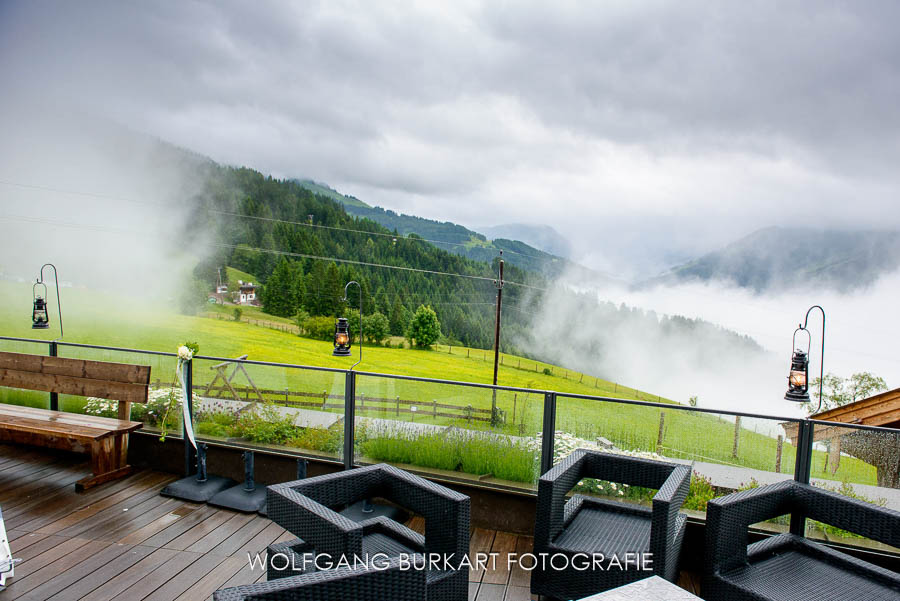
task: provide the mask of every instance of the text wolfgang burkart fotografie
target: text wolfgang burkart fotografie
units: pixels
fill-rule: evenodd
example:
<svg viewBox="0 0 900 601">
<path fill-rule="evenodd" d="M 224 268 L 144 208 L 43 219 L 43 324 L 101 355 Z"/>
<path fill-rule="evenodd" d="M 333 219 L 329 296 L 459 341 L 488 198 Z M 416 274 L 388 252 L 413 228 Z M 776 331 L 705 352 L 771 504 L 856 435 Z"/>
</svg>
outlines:
<svg viewBox="0 0 900 601">
<path fill-rule="evenodd" d="M 247 554 L 251 569 L 299 572 L 324 571 L 346 568 L 388 569 L 392 561 L 402 570 L 423 570 L 454 571 L 461 569 L 488 570 L 521 568 L 526 571 L 538 570 L 565 571 L 571 569 L 578 571 L 636 571 L 653 572 L 653 554 L 632 552 L 611 555 L 580 553 L 569 554 L 557 553 L 509 553 L 502 557 L 500 553 L 480 553 L 458 556 L 454 554 L 404 554 L 391 556 L 381 553 L 370 555 L 342 555 L 336 558 L 328 554 L 267 553 Z"/>
</svg>

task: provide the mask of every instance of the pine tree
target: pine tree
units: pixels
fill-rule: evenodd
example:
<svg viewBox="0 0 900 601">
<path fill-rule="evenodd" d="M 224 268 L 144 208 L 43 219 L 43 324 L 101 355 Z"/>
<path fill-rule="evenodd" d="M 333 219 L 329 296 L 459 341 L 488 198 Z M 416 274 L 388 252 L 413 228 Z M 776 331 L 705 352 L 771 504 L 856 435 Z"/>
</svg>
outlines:
<svg viewBox="0 0 900 601">
<path fill-rule="evenodd" d="M 408 323 L 408 315 L 407 310 L 400 301 L 399 297 L 395 297 L 391 311 L 389 321 L 389 327 L 391 335 L 397 336 L 401 336 L 405 335 L 406 330 Z"/>
<path fill-rule="evenodd" d="M 269 277 L 261 295 L 263 310 L 270 314 L 285 317 L 293 316 L 297 308 L 296 286 L 294 280 L 294 272 L 288 259 L 283 256 L 275 269 Z"/>
</svg>

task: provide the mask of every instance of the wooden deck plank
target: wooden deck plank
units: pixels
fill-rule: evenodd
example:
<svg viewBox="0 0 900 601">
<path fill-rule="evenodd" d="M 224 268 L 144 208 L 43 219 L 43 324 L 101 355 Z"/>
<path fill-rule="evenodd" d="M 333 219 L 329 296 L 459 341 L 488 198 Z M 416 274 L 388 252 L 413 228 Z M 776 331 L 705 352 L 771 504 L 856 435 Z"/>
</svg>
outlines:
<svg viewBox="0 0 900 601">
<path fill-rule="evenodd" d="M 183 551 L 235 516 L 233 512 L 225 510 L 216 510 L 215 512 L 197 525 L 164 545 L 167 548 Z"/>
<path fill-rule="evenodd" d="M 271 525 L 272 521 L 260 516 L 251 514 L 251 519 L 233 534 L 211 549 L 209 552 L 214 554 L 226 556 L 232 555 L 252 539 L 270 523 Z"/>
<path fill-rule="evenodd" d="M 92 539 L 114 541 L 133 533 L 160 518 L 184 508 L 184 501 L 168 498 L 161 502 L 154 496 L 142 503 L 123 512 L 122 518 L 115 523 L 107 525 L 101 528 L 95 528 L 92 532 Z"/>
<path fill-rule="evenodd" d="M 496 555 L 488 565 L 488 569 L 485 572 L 482 579 L 482 583 L 506 585 L 509 580 L 510 573 L 508 557 L 511 552 L 515 552 L 517 536 L 513 534 L 502 532 L 497 532 L 495 536 L 491 549 L 491 553 Z"/>
<path fill-rule="evenodd" d="M 253 557 L 257 553 L 264 552 L 267 546 L 271 544 L 286 532 L 284 528 L 266 519 L 266 525 L 261 532 L 260 532 L 242 547 L 233 553 L 234 556 L 246 558 L 249 553 Z"/>
<path fill-rule="evenodd" d="M 148 556 L 155 550 L 151 547 L 143 546 L 132 546 L 129 550 L 119 555 L 98 569 L 93 570 L 52 597 L 47 601 L 68 601 L 81 598 L 91 592 Z"/>
<path fill-rule="evenodd" d="M 495 584 L 482 582 L 479 587 L 479 589 L 476 597 L 476 601 L 503 601 L 506 591 L 506 586 L 499 584 Z"/>
<path fill-rule="evenodd" d="M 111 488 L 117 485 L 121 487 L 126 485 L 125 481 L 150 475 L 149 472 L 141 474 L 136 474 L 115 484 L 110 484 L 110 488 L 103 487 L 91 489 L 87 492 L 77 493 L 71 488 L 60 487 L 53 491 L 48 493 L 46 497 L 38 499 L 38 503 L 32 501 L 11 507 L 9 513 L 10 517 L 18 515 L 28 511 L 33 519 L 35 510 L 39 510 L 43 514 L 51 514 L 54 509 L 71 510 L 73 503 L 80 507 L 86 500 L 97 499 L 112 494 L 118 489 Z M 83 465 L 67 473 L 71 476 L 80 477 L 91 472 L 88 466 Z"/>
<path fill-rule="evenodd" d="M 13 554 L 23 562 L 16 566 L 16 582 L 25 577 L 41 569 L 48 564 L 52 563 L 67 554 L 75 551 L 91 541 L 84 538 L 59 539 L 57 536 L 43 540 L 41 545 L 33 545 L 20 553 Z"/>
<path fill-rule="evenodd" d="M 147 487 L 160 487 L 166 482 L 175 479 L 169 475 L 156 472 L 142 472 L 118 481 L 80 493 L 70 489 L 59 494 L 55 498 L 12 518 L 9 523 L 17 529 L 30 530 L 46 530 L 52 534 L 70 524 L 77 523 L 82 516 L 91 515 L 112 504 L 135 494 L 137 490 Z M 63 524 L 48 527 L 59 520 L 66 520 Z"/>
<path fill-rule="evenodd" d="M 223 562 L 226 558 L 209 554 L 200 554 L 191 564 L 152 593 L 143 601 L 172 601 L 198 582 Z"/>
<path fill-rule="evenodd" d="M 179 536 L 186 532 L 218 511 L 216 508 L 204 505 L 187 515 L 146 540 L 143 544 L 159 547 L 165 546 Z"/>
<path fill-rule="evenodd" d="M 537 596 L 532 596 L 530 592 L 530 586 L 518 586 L 512 585 L 507 587 L 506 594 L 504 601 L 530 601 L 533 599 L 537 599 Z"/>
<path fill-rule="evenodd" d="M 25 532 L 24 534 L 20 534 L 21 531 L 11 531 L 16 533 L 15 537 L 10 536 L 9 539 L 11 550 L 14 555 L 20 556 L 22 551 L 27 547 L 36 543 L 48 537 L 49 535 L 39 533 Z"/>
<path fill-rule="evenodd" d="M 174 523 L 185 518 L 195 511 L 199 511 L 199 508 L 190 507 L 183 503 L 180 507 L 161 516 L 155 519 L 149 523 L 137 529 L 133 529 L 116 541 L 127 544 L 141 544 Z M 180 511 L 186 508 L 191 510 L 187 513 Z"/>
<path fill-rule="evenodd" d="M 244 561 L 241 568 L 230 578 L 219 587 L 222 588 L 228 588 L 245 584 L 250 584 L 256 581 L 260 574 L 260 572 L 265 572 L 265 570 L 261 570 L 254 571 L 249 561 Z"/>
<path fill-rule="evenodd" d="M 99 569 L 130 550 L 130 546 L 124 545 L 110 544 L 101 551 L 87 558 L 83 558 L 81 562 L 50 580 L 33 589 L 21 597 L 22 601 L 43 601 L 64 590 L 74 583 L 81 579 L 84 575 Z"/>
<path fill-rule="evenodd" d="M 248 562 L 237 557 L 228 557 L 202 578 L 175 599 L 175 601 L 196 601 L 207 598 L 220 588 L 222 584 L 228 580 L 238 572 Z"/>
<path fill-rule="evenodd" d="M 245 524 L 252 520 L 255 516 L 251 514 L 240 514 L 231 512 L 231 518 L 220 525 L 208 534 L 190 546 L 186 550 L 199 553 L 207 553 L 226 539 L 242 528 Z"/>
<path fill-rule="evenodd" d="M 474 582 L 470 581 L 468 591 L 468 601 L 475 601 L 480 584 L 479 582 Z"/>
<path fill-rule="evenodd" d="M 199 554 L 183 552 L 177 552 L 174 556 L 154 569 L 149 571 L 133 584 L 111 598 L 116 601 L 133 601 L 143 599 L 180 573 L 199 558 Z"/>
<path fill-rule="evenodd" d="M 56 577 L 84 559 L 83 553 L 92 554 L 103 550 L 106 544 L 93 541 L 89 541 L 82 539 L 70 539 L 67 543 L 76 541 L 82 544 L 74 545 L 63 544 L 56 548 L 53 553 L 47 552 L 34 560 L 43 559 L 42 565 L 34 563 L 30 571 L 21 575 L 17 569 L 14 581 L 3 594 L 3 599 L 12 601 L 21 598 L 31 591 Z"/>
<path fill-rule="evenodd" d="M 160 566 L 179 552 L 162 548 L 156 548 L 153 552 L 106 582 L 102 585 L 83 597 L 80 601 L 108 601 Z"/>
<path fill-rule="evenodd" d="M 76 471 L 64 470 L 56 471 L 52 475 L 35 482 L 33 487 L 20 487 L 13 495 L 4 500 L 0 500 L 5 515 L 9 512 L 10 516 L 15 515 L 33 507 L 37 504 L 46 502 L 48 498 L 61 490 L 70 490 L 76 481 L 91 474 L 89 469 Z"/>
<path fill-rule="evenodd" d="M 80 533 L 110 521 L 120 519 L 125 509 L 134 507 L 147 500 L 156 498 L 158 494 L 158 483 L 155 478 L 151 480 L 125 489 L 96 503 L 90 504 L 42 527 L 37 531 L 53 534 L 58 534 L 66 536 L 76 536 Z"/>
<path fill-rule="evenodd" d="M 510 571 L 509 587 L 530 587 L 531 572 L 523 569 L 517 559 Z M 524 554 L 531 553 L 533 549 L 533 537 L 521 535 L 517 537 L 515 551 L 519 559 Z M 526 559 L 526 566 L 531 567 L 531 564 Z"/>
<path fill-rule="evenodd" d="M 477 553 L 489 553 L 496 531 L 475 528 L 470 541 L 470 556 L 474 566 L 476 559 Z M 470 569 L 469 574 L 469 582 L 481 582 L 485 569 Z"/>
</svg>

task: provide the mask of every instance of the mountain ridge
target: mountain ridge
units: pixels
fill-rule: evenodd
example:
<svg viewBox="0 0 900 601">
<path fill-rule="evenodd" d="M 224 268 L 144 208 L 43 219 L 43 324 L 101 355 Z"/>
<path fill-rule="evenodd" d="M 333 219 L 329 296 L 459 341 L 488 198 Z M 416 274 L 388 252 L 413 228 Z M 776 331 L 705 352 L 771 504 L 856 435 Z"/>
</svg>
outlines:
<svg viewBox="0 0 900 601">
<path fill-rule="evenodd" d="M 637 287 L 643 287 L 689 281 L 729 281 L 740 287 L 750 289 L 758 293 L 769 290 L 788 289 L 814 284 L 845 292 L 870 286 L 881 276 L 900 269 L 900 232 L 887 230 L 856 231 L 832 229 L 791 228 L 773 226 L 757 230 L 717 250 L 677 266 L 658 276 L 641 282 Z"/>
</svg>

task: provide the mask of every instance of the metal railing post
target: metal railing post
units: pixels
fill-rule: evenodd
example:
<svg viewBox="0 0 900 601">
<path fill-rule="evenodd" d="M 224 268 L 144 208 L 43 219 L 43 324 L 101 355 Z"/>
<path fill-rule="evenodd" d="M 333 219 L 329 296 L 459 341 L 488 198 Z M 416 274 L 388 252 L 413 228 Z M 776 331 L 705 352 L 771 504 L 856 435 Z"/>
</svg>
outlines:
<svg viewBox="0 0 900 601">
<path fill-rule="evenodd" d="M 557 400 L 555 392 L 546 392 L 544 398 L 544 408 L 542 426 L 541 476 L 553 467 L 553 458 L 556 417 L 556 404 Z"/>
<path fill-rule="evenodd" d="M 59 411 L 58 393 L 54 392 L 50 392 L 50 405 L 49 407 L 51 411 Z M 56 341 L 51 341 L 49 344 L 49 356 L 54 357 L 58 357 L 58 345 Z"/>
<path fill-rule="evenodd" d="M 798 430 L 797 449 L 795 462 L 794 479 L 797 482 L 809 484 L 811 471 L 813 439 L 813 423 L 806 419 L 798 423 Z M 799 536 L 803 536 L 805 532 L 805 516 L 796 512 L 791 514 L 790 531 L 791 533 Z"/>
<path fill-rule="evenodd" d="M 183 422 L 182 438 L 184 445 L 185 467 L 185 476 L 189 476 L 194 473 L 197 461 L 196 452 L 190 442 L 188 437 L 186 424 Z M 193 393 L 192 381 L 193 369 L 192 360 L 185 361 L 187 368 L 183 375 L 187 390 L 187 395 L 184 402 L 187 404 L 187 413 L 192 421 L 193 415 L 192 397 Z"/>
<path fill-rule="evenodd" d="M 345 385 L 344 422 L 344 434 L 343 455 L 344 469 L 348 470 L 353 468 L 354 464 L 355 413 L 356 372 L 351 371 L 347 371 Z"/>
</svg>

